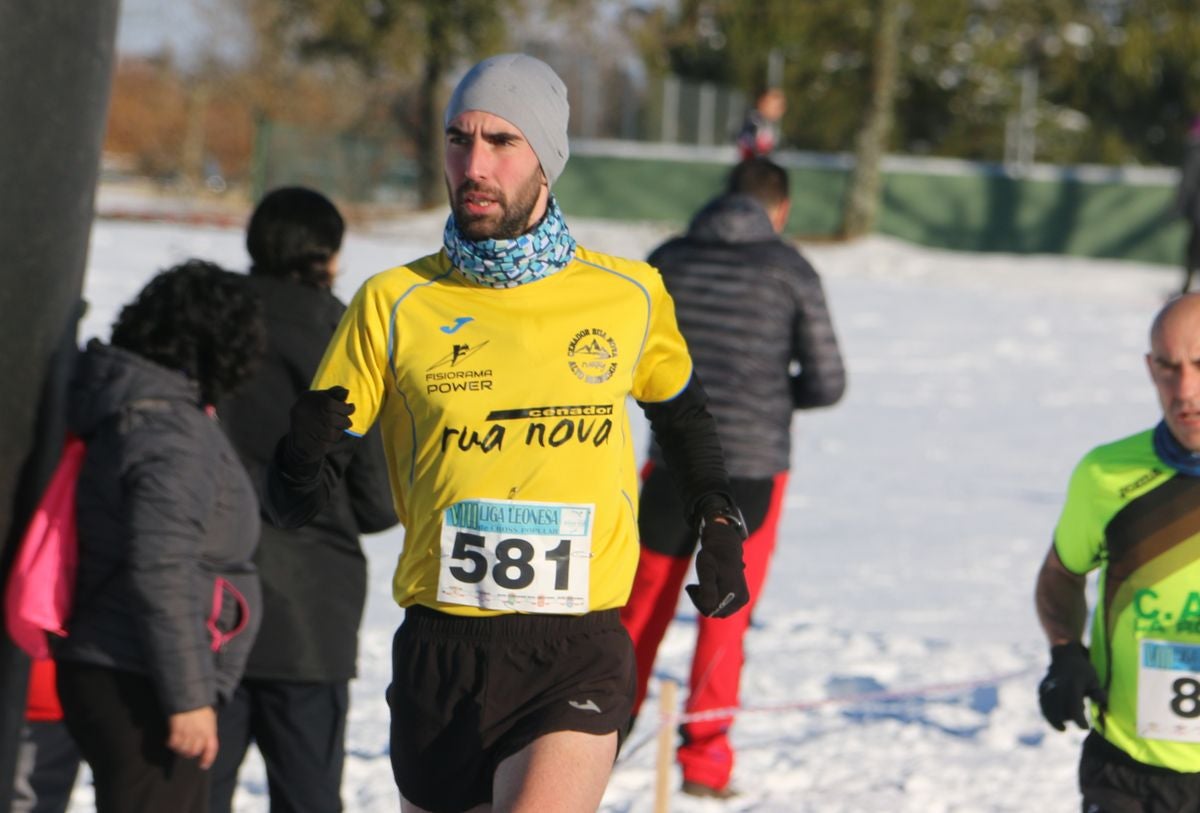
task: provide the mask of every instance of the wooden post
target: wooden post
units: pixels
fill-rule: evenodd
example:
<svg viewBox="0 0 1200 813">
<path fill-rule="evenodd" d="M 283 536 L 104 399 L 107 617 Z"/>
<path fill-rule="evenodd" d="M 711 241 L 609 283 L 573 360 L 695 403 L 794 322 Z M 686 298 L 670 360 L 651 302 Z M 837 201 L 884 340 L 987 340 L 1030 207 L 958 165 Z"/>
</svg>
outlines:
<svg viewBox="0 0 1200 813">
<path fill-rule="evenodd" d="M 668 813 L 670 797 L 670 778 L 675 740 L 675 727 L 677 684 L 671 680 L 664 680 L 661 687 L 660 702 L 661 724 L 659 729 L 654 813 Z"/>
</svg>

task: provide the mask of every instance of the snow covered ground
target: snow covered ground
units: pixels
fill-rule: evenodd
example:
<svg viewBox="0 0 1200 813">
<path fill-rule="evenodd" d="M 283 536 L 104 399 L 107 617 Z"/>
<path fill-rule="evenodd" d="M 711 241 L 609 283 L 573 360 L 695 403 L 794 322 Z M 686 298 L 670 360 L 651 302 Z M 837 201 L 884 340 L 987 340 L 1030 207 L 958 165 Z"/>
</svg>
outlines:
<svg viewBox="0 0 1200 813">
<path fill-rule="evenodd" d="M 794 466 L 778 550 L 747 644 L 742 713 L 735 727 L 737 798 L 722 803 L 672 794 L 671 810 L 686 813 L 769 811 L 776 813 L 978 813 L 998 811 L 1061 813 L 1078 810 L 1073 779 L 1082 732 L 1058 734 L 1041 721 L 1034 694 L 1047 658 L 1032 606 L 1033 577 L 1046 549 L 1071 468 L 1088 447 L 1150 426 L 1159 415 L 1142 361 L 1150 319 L 1178 280 L 1175 269 L 1073 258 L 959 254 L 918 248 L 880 236 L 849 244 L 804 247 L 825 282 L 850 373 L 848 396 L 835 408 L 796 416 Z M 387 686 L 391 634 L 403 615 L 390 599 L 389 577 L 403 537 L 399 530 L 367 538 L 372 585 L 353 695 L 343 796 L 348 811 L 394 811 L 398 807 L 387 756 Z M 238 229 L 101 221 L 95 225 L 85 292 L 91 306 L 79 335 L 104 337 L 117 310 L 155 270 L 195 255 L 241 270 L 247 263 Z M 438 248 L 444 214 L 435 212 L 349 235 L 338 292 L 346 299 L 370 273 Z M 650 813 L 653 809 L 659 688 L 657 681 L 612 779 L 601 809 L 607 813 Z M 667 235 L 656 225 L 570 220 L 575 236 L 589 247 L 640 258 Z M 685 597 L 655 666 L 658 678 L 685 682 L 694 627 Z M 236 806 L 239 813 L 266 812 L 265 775 L 255 756 L 245 764 Z M 85 777 L 71 811 L 94 810 Z"/>
</svg>

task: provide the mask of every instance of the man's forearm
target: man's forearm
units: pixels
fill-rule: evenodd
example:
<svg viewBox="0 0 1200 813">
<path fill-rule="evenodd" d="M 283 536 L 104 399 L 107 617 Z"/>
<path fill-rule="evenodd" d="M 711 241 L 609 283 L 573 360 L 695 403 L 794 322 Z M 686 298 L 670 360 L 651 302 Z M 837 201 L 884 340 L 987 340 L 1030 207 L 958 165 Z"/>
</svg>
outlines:
<svg viewBox="0 0 1200 813">
<path fill-rule="evenodd" d="M 1051 646 L 1082 640 L 1087 617 L 1086 590 L 1086 576 L 1073 573 L 1066 568 L 1052 547 L 1038 575 L 1035 597 L 1036 610 L 1041 624 Z"/>
<path fill-rule="evenodd" d="M 685 517 L 693 522 L 699 510 L 719 497 L 723 505 L 732 506 L 729 484 L 715 422 L 706 407 L 707 397 L 697 377 L 693 377 L 686 389 L 670 402 L 642 404 L 669 471 L 679 490 L 685 507 Z"/>
</svg>

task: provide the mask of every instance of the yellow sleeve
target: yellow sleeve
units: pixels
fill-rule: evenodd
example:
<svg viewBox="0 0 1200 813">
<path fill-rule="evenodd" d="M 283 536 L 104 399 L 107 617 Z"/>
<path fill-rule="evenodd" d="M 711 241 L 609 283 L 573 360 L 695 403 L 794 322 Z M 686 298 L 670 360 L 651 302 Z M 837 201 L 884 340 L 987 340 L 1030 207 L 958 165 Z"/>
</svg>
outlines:
<svg viewBox="0 0 1200 813">
<path fill-rule="evenodd" d="M 1072 473 L 1065 502 L 1054 535 L 1055 549 L 1066 568 L 1075 574 L 1084 574 L 1099 566 L 1104 536 L 1097 496 L 1097 483 L 1090 455 L 1083 458 Z"/>
<path fill-rule="evenodd" d="M 646 285 L 650 306 L 646 342 L 633 376 L 632 396 L 640 402 L 655 403 L 670 400 L 685 388 L 692 375 L 692 362 L 684 338 L 678 328 L 673 301 L 664 286 L 656 269 Z"/>
<path fill-rule="evenodd" d="M 369 280 L 356 293 L 328 345 L 311 385 L 314 390 L 341 385 L 349 391 L 348 401 L 355 405 L 350 433 L 361 436 L 371 427 L 379 413 L 387 388 L 386 382 L 389 372 L 389 352 L 394 343 L 391 334 L 390 307 L 378 287 Z"/>
</svg>

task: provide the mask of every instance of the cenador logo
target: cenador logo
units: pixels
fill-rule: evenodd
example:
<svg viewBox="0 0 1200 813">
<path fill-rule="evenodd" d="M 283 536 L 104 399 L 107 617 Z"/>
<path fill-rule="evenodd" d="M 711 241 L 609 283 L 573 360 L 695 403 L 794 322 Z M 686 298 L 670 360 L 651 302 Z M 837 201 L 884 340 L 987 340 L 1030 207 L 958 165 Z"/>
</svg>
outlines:
<svg viewBox="0 0 1200 813">
<path fill-rule="evenodd" d="M 615 341 L 599 328 L 587 328 L 576 332 L 568 347 L 568 366 L 577 377 L 589 384 L 598 384 L 607 381 L 614 375 L 617 368 L 617 347 Z"/>
</svg>

